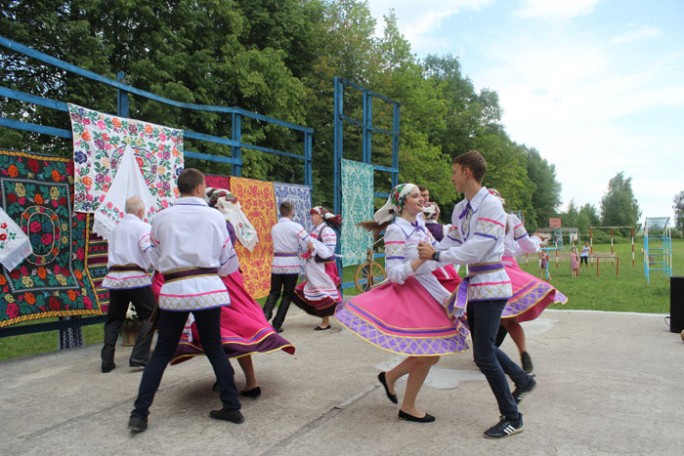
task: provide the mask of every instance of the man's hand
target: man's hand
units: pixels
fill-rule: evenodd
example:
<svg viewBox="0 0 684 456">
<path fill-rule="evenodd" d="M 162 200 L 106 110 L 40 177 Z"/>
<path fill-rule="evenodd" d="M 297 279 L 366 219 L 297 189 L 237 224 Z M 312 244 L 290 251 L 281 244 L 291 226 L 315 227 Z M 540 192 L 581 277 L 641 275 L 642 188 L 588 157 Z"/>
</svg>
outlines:
<svg viewBox="0 0 684 456">
<path fill-rule="evenodd" d="M 425 260 L 431 260 L 433 254 L 437 251 L 428 243 L 424 242 L 420 242 L 417 247 L 419 255 L 419 258 Z"/>
</svg>

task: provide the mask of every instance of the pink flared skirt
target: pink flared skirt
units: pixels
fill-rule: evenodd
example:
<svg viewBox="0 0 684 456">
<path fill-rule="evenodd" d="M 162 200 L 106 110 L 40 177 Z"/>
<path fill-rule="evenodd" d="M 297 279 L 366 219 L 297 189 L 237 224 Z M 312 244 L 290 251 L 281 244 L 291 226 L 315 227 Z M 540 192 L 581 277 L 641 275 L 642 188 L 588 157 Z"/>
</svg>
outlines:
<svg viewBox="0 0 684 456">
<path fill-rule="evenodd" d="M 564 304 L 569 300 L 565 295 L 546 282 L 522 270 L 513 257 L 504 257 L 503 262 L 512 285 L 512 296 L 509 300 L 502 314 L 502 319 L 511 318 L 515 318 L 520 322 L 533 320 L 539 316 L 547 306 L 553 303 L 559 303 Z"/>
<path fill-rule="evenodd" d="M 295 354 L 295 347 L 287 340 L 275 331 L 266 319 L 260 306 L 246 290 L 240 271 L 221 278 L 229 291 L 231 305 L 221 307 L 221 338 L 224 350 L 229 358 L 237 358 L 257 353 L 267 353 L 282 350 L 290 354 Z M 177 364 L 204 353 L 195 321 L 185 328 L 170 364 Z M 155 274 L 153 282 L 153 291 L 157 297 L 163 281 L 161 274 Z"/>
<path fill-rule="evenodd" d="M 339 323 L 367 342 L 392 353 L 409 356 L 437 356 L 446 355 L 466 350 L 468 346 L 466 342 L 468 331 L 457 319 L 448 317 L 443 306 L 433 298 L 415 278 L 409 277 L 403 285 L 386 282 L 366 292 L 351 298 L 336 308 L 335 317 Z"/>
</svg>

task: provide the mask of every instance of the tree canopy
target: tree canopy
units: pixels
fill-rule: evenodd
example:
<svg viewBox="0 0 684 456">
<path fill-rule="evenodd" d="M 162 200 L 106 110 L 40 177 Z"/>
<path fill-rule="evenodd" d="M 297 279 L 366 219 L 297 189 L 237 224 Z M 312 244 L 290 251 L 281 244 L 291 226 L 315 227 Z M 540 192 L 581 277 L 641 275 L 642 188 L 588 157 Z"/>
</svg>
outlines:
<svg viewBox="0 0 684 456">
<path fill-rule="evenodd" d="M 400 31 L 393 11 L 385 17 L 381 35 L 365 0 L 197 0 L 0 0 L 0 31 L 6 37 L 93 72 L 112 78 L 123 70 L 130 85 L 184 102 L 238 107 L 314 128 L 314 203 L 332 205 L 333 115 L 333 77 L 340 76 L 401 103 L 400 180 L 429 186 L 432 197 L 448 212 L 458 199 L 450 179 L 452 157 L 472 149 L 480 150 L 490 163 L 484 184 L 501 190 L 511 210 L 525 211 L 529 230 L 546 224 L 560 203 L 560 184 L 556 181 L 555 168 L 533 148 L 512 142 L 501 122 L 501 108 L 494 88 L 477 89 L 463 72 L 458 58 L 451 55 L 417 57 Z M 7 87 L 41 96 L 75 103 L 106 112 L 115 112 L 116 93 L 61 71 L 56 71 L 2 48 L 0 76 Z M 131 101 L 131 117 L 220 136 L 230 136 L 230 119 L 215 113 L 186 112 L 169 108 L 153 101 L 136 98 Z M 250 151 L 244 154 L 243 176 L 288 182 L 301 178 L 301 172 L 277 157 Z M 43 108 L 28 108 L 20 103 L 0 100 L 3 116 L 69 129 L 68 115 Z M 300 139 L 254 122 L 245 124 L 245 139 L 262 146 L 295 151 Z M 67 148 L 51 139 L 0 128 L 0 146 L 23 148 L 28 143 L 65 152 Z M 345 138 L 344 158 L 360 159 L 360 132 L 349 129 Z M 390 143 L 379 138 L 373 143 L 374 163 L 389 164 Z M 373 114 L 376 125 L 390 125 L 391 110 L 379 106 Z M 210 153 L 227 154 L 231 151 L 198 142 L 192 149 Z M 192 165 L 211 172 L 226 171 L 215 164 L 200 162 Z M 351 97 L 347 105 L 352 113 L 360 113 L 360 102 Z M 606 207 L 621 206 L 610 197 Z"/>
<path fill-rule="evenodd" d="M 609 181 L 608 189 L 601 201 L 601 223 L 605 226 L 637 226 L 641 214 L 638 203 L 634 196 L 631 185 L 631 178 L 625 178 L 622 171 Z"/>
<path fill-rule="evenodd" d="M 684 233 L 684 191 L 682 191 L 674 197 L 674 203 L 673 208 L 675 212 L 675 227 L 680 233 Z"/>
</svg>

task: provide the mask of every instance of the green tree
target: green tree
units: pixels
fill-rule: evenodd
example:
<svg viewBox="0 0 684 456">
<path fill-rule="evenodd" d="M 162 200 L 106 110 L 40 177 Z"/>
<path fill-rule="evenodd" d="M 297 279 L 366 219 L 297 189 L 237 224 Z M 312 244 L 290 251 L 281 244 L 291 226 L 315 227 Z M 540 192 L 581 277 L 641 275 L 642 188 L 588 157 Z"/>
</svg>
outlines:
<svg viewBox="0 0 684 456">
<path fill-rule="evenodd" d="M 601 201 L 601 222 L 603 226 L 636 226 L 641 214 L 637 201 L 634 196 L 631 184 L 631 178 L 624 178 L 624 172 L 620 172 L 609 181 L 607 193 L 603 197 Z"/>
<path fill-rule="evenodd" d="M 581 233 L 585 234 L 589 232 L 590 227 L 599 225 L 600 219 L 597 209 L 592 205 L 587 203 L 581 207 L 579 211 L 578 218 L 577 226 Z"/>
<path fill-rule="evenodd" d="M 674 203 L 673 208 L 675 212 L 675 227 L 680 233 L 684 233 L 684 191 L 682 191 L 674 197 Z"/>
<path fill-rule="evenodd" d="M 575 205 L 574 200 L 572 200 L 568 203 L 568 207 L 566 212 L 560 214 L 562 221 L 562 227 L 578 227 L 579 217 L 579 212 Z"/>
<path fill-rule="evenodd" d="M 557 182 L 555 172 L 555 166 L 551 164 L 545 159 L 542 158 L 540 154 L 536 149 L 524 147 L 528 154 L 527 165 L 527 172 L 528 178 L 535 184 L 532 193 L 531 211 L 535 217 L 530 223 L 536 226 L 540 227 L 548 225 L 548 219 L 554 216 L 560 203 L 561 184 Z"/>
</svg>

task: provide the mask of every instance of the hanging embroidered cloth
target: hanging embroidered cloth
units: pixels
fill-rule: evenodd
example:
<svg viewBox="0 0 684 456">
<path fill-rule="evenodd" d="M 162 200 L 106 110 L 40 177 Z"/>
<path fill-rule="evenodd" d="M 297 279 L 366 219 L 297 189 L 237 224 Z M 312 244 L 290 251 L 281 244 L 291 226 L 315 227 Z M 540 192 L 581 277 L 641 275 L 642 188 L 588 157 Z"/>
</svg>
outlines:
<svg viewBox="0 0 684 456">
<path fill-rule="evenodd" d="M 290 184 L 274 182 L 275 202 L 275 209 L 278 218 L 279 205 L 284 201 L 290 201 L 294 206 L 295 215 L 292 220 L 303 226 L 310 233 L 312 226 L 309 212 L 312 206 L 310 187 L 304 185 Z"/>
<path fill-rule="evenodd" d="M 2 266 L 0 276 L 0 328 L 24 321 L 49 317 L 100 314 L 90 278 L 84 272 L 87 214 L 72 212 L 72 202 L 73 160 L 21 152 L 0 151 L 0 188 L 2 196 L 1 205 L 9 217 L 17 223 L 30 240 L 33 252 L 11 271 Z"/>
<path fill-rule="evenodd" d="M 228 176 L 205 174 L 205 181 L 206 187 L 229 189 L 230 183 L 230 179 Z"/>
<path fill-rule="evenodd" d="M 253 225 L 257 233 L 259 242 L 251 252 L 237 242 L 236 248 L 246 288 L 250 295 L 256 299 L 267 296 L 270 290 L 271 265 L 273 248 L 271 234 L 271 228 L 277 222 L 275 206 L 274 183 L 236 177 L 230 177 L 230 190 L 240 201 L 242 210 L 247 218 Z"/>
<path fill-rule="evenodd" d="M 341 170 L 342 218 L 341 254 L 343 267 L 360 264 L 366 261 L 367 250 L 373 245 L 373 237 L 371 233 L 357 226 L 359 222 L 373 219 L 373 199 L 369 196 L 374 194 L 373 181 L 373 166 L 365 163 L 342 159 Z"/>
<path fill-rule="evenodd" d="M 92 281 L 97 302 L 99 307 L 103 313 L 107 311 L 110 298 L 108 289 L 101 287 L 101 283 L 108 272 L 107 263 L 108 265 L 108 245 L 107 241 L 93 232 L 92 228 L 94 221 L 94 217 L 88 214 L 88 226 L 86 244 L 86 251 L 85 264 L 86 272 Z"/>
<path fill-rule="evenodd" d="M 129 197 L 137 196 L 141 198 L 146 210 L 143 221 L 149 223 L 156 212 L 156 203 L 149 191 L 140 168 L 134 157 L 133 149 L 127 144 L 112 184 L 100 205 L 95 211 L 93 231 L 107 241 L 113 229 L 125 216 L 124 208 Z"/>
<path fill-rule="evenodd" d="M 173 204 L 179 195 L 176 183 L 177 177 L 183 169 L 183 131 L 140 121 L 109 115 L 86 109 L 69 103 L 68 107 L 71 119 L 74 149 L 74 210 L 80 212 L 95 212 L 103 202 L 109 189 L 113 183 L 127 146 L 132 148 L 135 160 L 142 171 L 146 185 L 156 204 L 151 209 L 154 213 Z"/>
<path fill-rule="evenodd" d="M 0 262 L 8 271 L 12 270 L 24 260 L 28 256 L 33 253 L 30 241 L 28 237 L 22 230 L 20 226 L 0 207 Z"/>
</svg>

